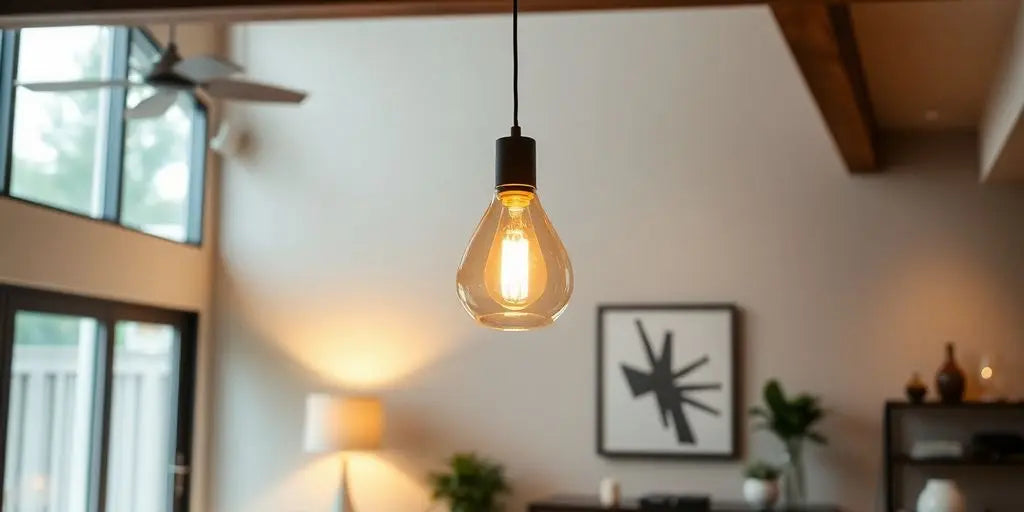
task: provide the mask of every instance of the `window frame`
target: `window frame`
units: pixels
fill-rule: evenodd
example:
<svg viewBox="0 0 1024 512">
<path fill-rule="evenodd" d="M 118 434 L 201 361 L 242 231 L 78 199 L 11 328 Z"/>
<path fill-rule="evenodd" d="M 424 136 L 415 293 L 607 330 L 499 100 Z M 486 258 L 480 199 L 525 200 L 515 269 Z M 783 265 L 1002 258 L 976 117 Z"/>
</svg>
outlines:
<svg viewBox="0 0 1024 512">
<path fill-rule="evenodd" d="M 199 313 L 192 311 L 182 311 L 25 287 L 0 284 L 0 436 L 0 485 L 4 484 L 5 475 L 11 380 L 13 372 L 14 322 L 16 313 L 25 311 L 94 318 L 97 322 L 96 383 L 92 396 L 93 432 L 94 438 L 89 447 L 91 467 L 89 473 L 86 510 L 90 512 L 105 512 L 110 443 L 116 325 L 124 320 L 173 326 L 179 333 L 177 356 L 172 366 L 173 387 L 176 391 L 173 435 L 169 436 L 172 459 L 170 465 L 186 467 L 181 482 L 182 492 L 177 493 L 175 487 L 177 483 L 169 466 L 169 490 L 173 512 L 188 512 L 190 504 L 192 463 Z M 0 511 L 4 508 L 4 493 L 0 493 Z"/>
<path fill-rule="evenodd" d="M 209 111 L 206 101 L 194 92 L 186 92 L 193 103 L 192 128 L 189 158 L 189 186 L 186 201 L 188 213 L 185 225 L 185 240 L 179 241 L 153 234 L 122 223 L 123 167 L 126 142 L 125 138 L 127 122 L 125 118 L 127 88 L 112 88 L 106 126 L 101 129 L 105 132 L 105 150 L 101 215 L 96 217 L 13 195 L 11 189 L 13 157 L 14 113 L 17 96 L 15 81 L 18 65 L 20 41 L 20 30 L 0 30 L 0 136 L 0 198 L 38 207 L 83 219 L 115 226 L 149 237 L 180 245 L 202 247 L 204 238 L 205 201 L 208 147 Z M 132 43 L 138 41 L 160 52 L 164 49 L 148 30 L 141 27 L 113 26 L 111 79 L 127 79 L 129 74 L 129 60 Z"/>
</svg>

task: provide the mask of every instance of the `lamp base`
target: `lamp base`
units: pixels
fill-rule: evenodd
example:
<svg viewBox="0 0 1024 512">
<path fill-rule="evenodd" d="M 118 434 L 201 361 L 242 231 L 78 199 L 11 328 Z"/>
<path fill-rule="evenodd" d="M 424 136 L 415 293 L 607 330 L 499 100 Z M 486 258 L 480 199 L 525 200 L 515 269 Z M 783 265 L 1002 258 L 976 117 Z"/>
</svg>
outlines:
<svg viewBox="0 0 1024 512">
<path fill-rule="evenodd" d="M 348 483 L 348 457 L 343 455 L 341 465 L 341 473 L 339 485 L 335 501 L 334 512 L 355 512 L 355 509 L 351 501 Z"/>
</svg>

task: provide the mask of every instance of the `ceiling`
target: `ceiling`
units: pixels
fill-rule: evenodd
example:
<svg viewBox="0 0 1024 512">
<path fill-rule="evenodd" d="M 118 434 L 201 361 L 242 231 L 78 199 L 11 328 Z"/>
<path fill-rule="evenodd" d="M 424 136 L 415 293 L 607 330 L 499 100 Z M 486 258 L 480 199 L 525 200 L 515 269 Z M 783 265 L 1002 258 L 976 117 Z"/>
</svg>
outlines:
<svg viewBox="0 0 1024 512">
<path fill-rule="evenodd" d="M 942 1 L 855 4 L 852 8 L 852 21 L 876 121 L 881 129 L 973 129 L 977 127 L 989 93 L 997 77 L 1004 49 L 1015 26 L 1019 4 L 1018 0 L 975 0 L 970 2 Z"/>
</svg>

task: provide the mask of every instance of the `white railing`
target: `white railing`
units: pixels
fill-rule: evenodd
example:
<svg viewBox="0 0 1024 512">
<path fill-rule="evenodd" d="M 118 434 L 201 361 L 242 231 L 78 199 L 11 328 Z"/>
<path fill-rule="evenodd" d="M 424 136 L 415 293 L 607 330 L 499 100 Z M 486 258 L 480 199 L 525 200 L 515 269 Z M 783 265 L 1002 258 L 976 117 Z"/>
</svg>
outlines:
<svg viewBox="0 0 1024 512">
<path fill-rule="evenodd" d="M 4 486 L 4 512 L 85 512 L 93 460 L 93 403 L 96 387 L 93 376 L 92 347 L 87 343 L 76 346 L 16 346 L 13 359 Z M 115 357 L 111 410 L 106 503 L 107 512 L 164 512 L 167 508 L 171 443 L 170 361 L 166 354 L 152 355 L 118 351 Z"/>
</svg>

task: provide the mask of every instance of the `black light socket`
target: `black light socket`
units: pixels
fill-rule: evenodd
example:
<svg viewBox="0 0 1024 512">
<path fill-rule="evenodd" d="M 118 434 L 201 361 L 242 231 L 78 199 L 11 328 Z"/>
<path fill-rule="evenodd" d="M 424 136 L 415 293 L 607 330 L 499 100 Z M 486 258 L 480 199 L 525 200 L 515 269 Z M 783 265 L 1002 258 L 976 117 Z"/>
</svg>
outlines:
<svg viewBox="0 0 1024 512">
<path fill-rule="evenodd" d="M 513 126 L 511 132 L 511 136 L 499 138 L 496 142 L 496 187 L 514 187 L 518 186 L 536 188 L 536 144 L 534 139 L 522 136 L 519 126 Z"/>
</svg>

